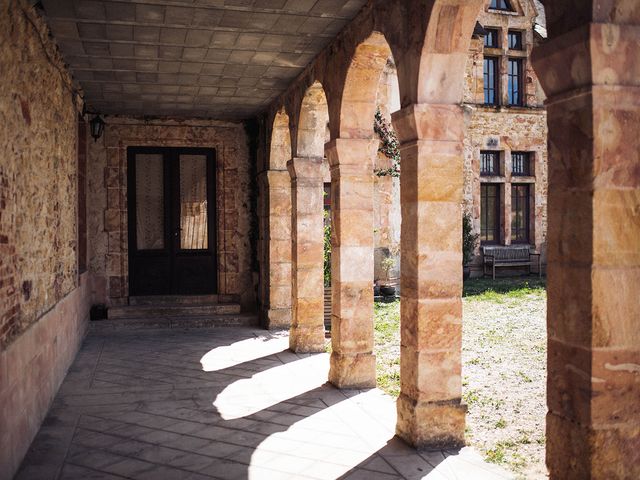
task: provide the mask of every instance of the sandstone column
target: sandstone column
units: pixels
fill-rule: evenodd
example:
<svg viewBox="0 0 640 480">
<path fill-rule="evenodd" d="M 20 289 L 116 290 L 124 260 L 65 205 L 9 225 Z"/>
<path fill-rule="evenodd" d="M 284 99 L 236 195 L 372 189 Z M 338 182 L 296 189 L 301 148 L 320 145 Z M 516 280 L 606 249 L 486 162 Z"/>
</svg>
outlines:
<svg viewBox="0 0 640 480">
<path fill-rule="evenodd" d="M 294 158 L 287 164 L 291 178 L 292 192 L 292 213 L 291 218 L 292 238 L 292 321 L 290 333 L 290 348 L 296 352 L 324 352 L 324 289 L 323 266 L 323 199 L 322 158 Z"/>
<path fill-rule="evenodd" d="M 401 142 L 402 171 L 401 186 L 402 227 L 401 234 L 401 392 L 397 402 L 398 418 L 396 432 L 405 441 L 418 448 L 430 447 L 437 448 L 463 445 L 466 407 L 461 403 L 462 263 L 462 240 L 463 137 L 464 127 L 462 109 L 457 105 L 421 105 L 408 106 L 393 115 L 393 123 Z"/>
<path fill-rule="evenodd" d="M 326 149 L 331 168 L 332 188 L 332 349 L 330 364 L 329 381 L 339 388 L 359 388 L 376 387 L 375 360 L 373 353 L 373 227 L 373 160 L 378 144 L 376 140 L 352 139 L 338 139 L 328 144 Z"/>
<path fill-rule="evenodd" d="M 608 10 L 621 3 L 612 2 L 587 13 L 601 18 L 556 37 L 534 52 L 535 66 L 547 95 L 549 133 L 548 326 L 547 463 L 552 479 L 603 479 L 640 478 L 640 86 L 640 26 L 640 4 L 631 2 L 610 15 Z M 612 18 L 627 25 L 609 24 Z M 583 17 L 571 14 L 570 22 Z M 557 19 L 552 26 L 558 29 Z"/>
<path fill-rule="evenodd" d="M 265 264 L 264 271 L 262 296 L 264 303 L 261 315 L 262 324 L 268 329 L 281 328 L 288 328 L 291 323 L 291 182 L 289 174 L 286 170 L 267 170 L 260 174 L 259 182 L 265 201 L 260 220 L 260 229 L 263 236 L 261 244 L 263 251 L 260 256 Z"/>
</svg>

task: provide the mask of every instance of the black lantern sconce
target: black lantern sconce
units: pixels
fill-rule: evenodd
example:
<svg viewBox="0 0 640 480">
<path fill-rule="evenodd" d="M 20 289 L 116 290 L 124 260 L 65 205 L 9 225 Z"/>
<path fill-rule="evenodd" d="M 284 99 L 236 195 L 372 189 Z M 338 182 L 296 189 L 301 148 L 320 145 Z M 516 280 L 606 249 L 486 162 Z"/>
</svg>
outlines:
<svg viewBox="0 0 640 480">
<path fill-rule="evenodd" d="M 104 130 L 105 123 L 99 115 L 96 115 L 90 122 L 90 131 L 91 135 L 96 142 L 102 135 Z"/>
</svg>

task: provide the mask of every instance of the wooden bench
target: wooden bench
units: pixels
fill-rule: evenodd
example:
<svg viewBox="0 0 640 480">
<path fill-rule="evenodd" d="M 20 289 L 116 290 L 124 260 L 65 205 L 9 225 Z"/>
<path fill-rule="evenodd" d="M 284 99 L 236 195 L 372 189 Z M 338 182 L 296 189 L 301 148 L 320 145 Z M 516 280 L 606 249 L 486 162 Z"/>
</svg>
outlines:
<svg viewBox="0 0 640 480">
<path fill-rule="evenodd" d="M 495 279 L 495 271 L 497 267 L 514 267 L 529 266 L 529 274 L 531 274 L 531 265 L 537 265 L 538 276 L 541 276 L 541 259 L 539 253 L 531 253 L 529 245 L 523 246 L 486 246 L 482 247 L 483 253 L 483 276 L 487 274 L 487 267 L 491 267 L 492 274 L 492 278 Z"/>
</svg>

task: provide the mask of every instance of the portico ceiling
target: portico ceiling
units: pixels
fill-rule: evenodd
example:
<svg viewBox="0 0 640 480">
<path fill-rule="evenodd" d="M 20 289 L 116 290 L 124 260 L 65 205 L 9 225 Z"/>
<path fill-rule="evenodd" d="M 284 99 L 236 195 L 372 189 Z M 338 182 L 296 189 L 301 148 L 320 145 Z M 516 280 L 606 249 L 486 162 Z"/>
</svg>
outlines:
<svg viewBox="0 0 640 480">
<path fill-rule="evenodd" d="M 72 73 L 83 89 L 88 106 L 98 112 L 109 114 L 190 116 L 226 119 L 243 119 L 259 113 L 283 90 L 363 7 L 367 0 L 137 0 L 107 1 L 85 0 L 43 0 L 41 4 L 53 34 Z"/>
</svg>

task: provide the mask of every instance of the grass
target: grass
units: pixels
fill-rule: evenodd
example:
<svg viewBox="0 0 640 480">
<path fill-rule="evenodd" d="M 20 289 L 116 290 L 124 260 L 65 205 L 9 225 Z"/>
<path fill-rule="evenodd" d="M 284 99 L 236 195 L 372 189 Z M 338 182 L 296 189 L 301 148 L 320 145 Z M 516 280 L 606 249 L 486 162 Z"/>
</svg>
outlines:
<svg viewBox="0 0 640 480">
<path fill-rule="evenodd" d="M 546 338 L 544 332 L 544 311 L 546 304 L 546 287 L 544 279 L 527 278 L 474 279 L 466 281 L 463 288 L 464 317 L 463 360 L 463 380 L 462 397 L 469 410 L 466 429 L 467 441 L 483 454 L 487 461 L 502 465 L 516 474 L 518 478 L 540 478 L 540 469 L 544 470 L 544 428 L 544 414 L 530 407 L 531 401 L 527 399 L 531 391 L 541 392 L 536 396 L 544 400 L 543 376 L 546 351 Z M 396 301 L 391 303 L 376 303 L 374 331 L 378 387 L 396 398 L 400 392 L 400 373 L 399 358 L 400 302 Z M 539 424 L 532 425 L 523 419 L 533 416 Z"/>
<path fill-rule="evenodd" d="M 507 299 L 521 299 L 529 296 L 540 297 L 545 296 L 546 292 L 546 279 L 532 278 L 529 277 L 525 279 L 519 278 L 502 278 L 494 280 L 481 278 L 468 280 L 464 282 L 462 297 L 484 301 L 493 301 L 498 303 L 502 303 Z"/>
</svg>

